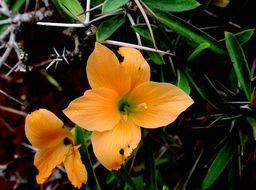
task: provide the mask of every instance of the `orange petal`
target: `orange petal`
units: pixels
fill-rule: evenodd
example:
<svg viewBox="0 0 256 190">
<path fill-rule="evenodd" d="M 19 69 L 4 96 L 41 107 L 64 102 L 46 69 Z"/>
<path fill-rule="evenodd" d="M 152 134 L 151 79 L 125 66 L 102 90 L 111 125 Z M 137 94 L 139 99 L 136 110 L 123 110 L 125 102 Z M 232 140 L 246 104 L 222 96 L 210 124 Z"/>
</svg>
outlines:
<svg viewBox="0 0 256 190">
<path fill-rule="evenodd" d="M 138 106 L 137 111 L 131 115 L 131 119 L 139 126 L 147 128 L 155 128 L 167 125 L 172 122 L 177 118 L 179 114 L 188 108 L 193 102 L 193 100 L 179 88 L 171 84 L 167 83 L 145 82 L 134 89 L 129 96 L 130 100 L 135 102 Z"/>
<path fill-rule="evenodd" d="M 86 183 L 87 179 L 87 173 L 86 169 L 81 160 L 81 157 L 79 151 L 76 149 L 73 150 L 73 152 L 68 155 L 64 163 L 65 168 L 67 173 L 68 178 L 71 182 L 74 187 L 81 188 L 82 184 L 82 183 Z"/>
<path fill-rule="evenodd" d="M 113 52 L 109 49 L 101 44 L 96 42 L 95 44 L 95 48 L 91 55 L 89 56 L 86 69 L 87 71 L 87 77 L 90 85 L 93 89 L 98 88 L 108 88 L 113 89 L 122 94 L 124 94 L 129 91 L 130 87 L 130 79 L 127 72 L 125 70 L 120 64 L 117 58 Z"/>
<path fill-rule="evenodd" d="M 114 91 L 110 89 L 95 89 L 91 90 L 87 90 L 84 95 L 78 98 L 71 102 L 67 108 L 63 111 L 65 115 L 71 119 L 75 123 L 81 127 L 86 129 L 90 131 L 104 131 L 112 129 L 118 123 L 120 119 L 120 115 L 117 108 L 118 94 Z"/>
<path fill-rule="evenodd" d="M 38 148 L 44 148 L 48 147 L 55 146 L 61 142 L 62 142 L 65 137 L 68 137 L 69 139 L 73 139 L 73 137 L 70 131 L 66 128 L 65 128 L 63 123 L 56 115 L 49 111 L 45 109 L 40 109 L 33 112 L 26 117 L 25 124 L 25 132 L 26 136 L 32 145 Z"/>
<path fill-rule="evenodd" d="M 51 174 L 54 168 L 64 162 L 66 156 L 68 152 L 71 147 L 69 144 L 69 146 L 65 146 L 65 145 L 60 143 L 54 147 L 49 148 L 41 149 L 36 153 L 34 161 L 34 165 L 36 166 L 39 171 L 38 175 L 36 177 L 37 183 L 40 184 L 44 183 Z"/>
<path fill-rule="evenodd" d="M 132 89 L 136 86 L 142 83 L 150 80 L 150 68 L 148 64 L 139 51 L 135 49 L 126 47 L 120 47 L 118 53 L 120 54 L 125 58 L 121 64 L 129 74 L 131 78 L 131 89 Z"/>
<path fill-rule="evenodd" d="M 104 132 L 93 132 L 91 139 L 94 153 L 101 164 L 109 170 L 118 170 L 132 152 L 132 150 L 136 148 L 140 141 L 141 137 L 141 131 L 139 127 L 130 122 L 119 122 L 113 130 Z"/>
</svg>

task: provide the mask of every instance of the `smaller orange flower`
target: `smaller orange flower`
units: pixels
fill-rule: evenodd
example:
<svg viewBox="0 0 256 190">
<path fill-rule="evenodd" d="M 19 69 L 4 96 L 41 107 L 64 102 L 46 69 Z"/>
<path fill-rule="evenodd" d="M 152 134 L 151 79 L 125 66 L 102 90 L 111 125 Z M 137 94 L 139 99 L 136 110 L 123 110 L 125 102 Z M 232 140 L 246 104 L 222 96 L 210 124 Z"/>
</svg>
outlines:
<svg viewBox="0 0 256 190">
<path fill-rule="evenodd" d="M 82 185 L 82 183 L 86 183 L 87 179 L 87 173 L 86 169 L 81 160 L 81 157 L 78 149 L 81 145 L 75 145 L 75 141 L 74 136 L 64 125 L 62 121 L 55 115 L 51 112 L 45 109 L 40 109 L 33 112 L 26 117 L 25 124 L 25 132 L 26 136 L 32 145 L 38 149 L 35 155 L 34 164 L 39 171 L 38 175 L 36 177 L 37 183 L 40 184 L 44 183 L 51 174 L 53 169 L 59 165 L 64 163 L 68 178 L 71 182 L 74 187 L 80 188 Z"/>
</svg>

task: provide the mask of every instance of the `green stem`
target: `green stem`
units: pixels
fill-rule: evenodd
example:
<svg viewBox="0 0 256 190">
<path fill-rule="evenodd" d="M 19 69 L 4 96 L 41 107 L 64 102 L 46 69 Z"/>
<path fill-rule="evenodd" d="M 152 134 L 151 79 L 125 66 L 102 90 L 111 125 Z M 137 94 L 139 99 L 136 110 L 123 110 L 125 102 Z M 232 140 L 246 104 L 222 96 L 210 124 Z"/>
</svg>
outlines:
<svg viewBox="0 0 256 190">
<path fill-rule="evenodd" d="M 101 190 L 100 186 L 94 171 L 91 161 L 90 157 L 89 152 L 85 143 L 84 129 L 83 131 L 83 129 L 79 127 L 75 127 L 76 140 L 77 144 L 81 144 L 81 146 L 79 149 L 81 156 L 83 164 L 84 163 L 88 173 L 88 180 L 85 187 L 86 190 Z"/>
</svg>

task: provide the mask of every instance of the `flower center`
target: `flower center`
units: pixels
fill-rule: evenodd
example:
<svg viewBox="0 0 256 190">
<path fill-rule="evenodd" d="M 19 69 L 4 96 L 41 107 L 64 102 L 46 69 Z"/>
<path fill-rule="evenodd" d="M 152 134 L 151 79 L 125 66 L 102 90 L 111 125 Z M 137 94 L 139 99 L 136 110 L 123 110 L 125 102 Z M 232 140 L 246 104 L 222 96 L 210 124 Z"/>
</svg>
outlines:
<svg viewBox="0 0 256 190">
<path fill-rule="evenodd" d="M 122 113 L 120 114 L 125 114 L 125 115 L 129 113 L 131 110 L 131 104 L 126 100 L 123 100 L 119 101 L 118 106 L 118 110 Z"/>
<path fill-rule="evenodd" d="M 131 101 L 126 98 L 122 98 L 118 103 L 118 110 L 122 115 L 122 119 L 123 121 L 127 121 L 128 117 L 131 113 L 134 113 L 140 111 L 144 111 L 149 108 L 148 107 L 146 103 L 143 103 L 137 104 Z"/>
</svg>

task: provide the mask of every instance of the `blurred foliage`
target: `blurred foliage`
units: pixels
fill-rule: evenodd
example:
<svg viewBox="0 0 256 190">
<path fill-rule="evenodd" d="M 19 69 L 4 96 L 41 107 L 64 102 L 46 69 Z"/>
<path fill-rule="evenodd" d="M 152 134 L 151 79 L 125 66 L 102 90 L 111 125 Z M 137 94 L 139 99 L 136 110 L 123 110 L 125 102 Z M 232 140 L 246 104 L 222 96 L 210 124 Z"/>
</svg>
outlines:
<svg viewBox="0 0 256 190">
<path fill-rule="evenodd" d="M 194 104 L 177 118 L 175 122 L 164 128 L 149 130 L 143 129 L 143 140 L 120 170 L 111 172 L 98 165 L 89 142 L 90 133 L 86 132 L 76 136 L 79 143 L 85 140 L 82 154 L 88 169 L 88 184 L 81 189 L 148 189 L 178 190 L 194 189 L 230 189 L 245 190 L 254 189 L 256 182 L 255 138 L 256 124 L 255 63 L 255 18 L 254 1 L 233 0 L 227 1 L 223 0 L 167 0 L 138 0 L 134 1 L 124 0 L 91 0 L 90 8 L 98 7 L 90 11 L 90 22 L 86 23 L 86 1 L 72 0 L 32 1 L 4 0 L 11 14 L 0 15 L 0 22 L 19 14 L 30 13 L 43 7 L 53 12 L 52 16 L 43 17 L 41 21 L 84 25 L 81 28 L 38 26 L 33 18 L 26 22 L 0 24 L 1 57 L 9 46 L 11 33 L 15 35 L 18 46 L 12 50 L 0 70 L 0 89 L 26 103 L 25 105 L 19 105 L 0 93 L 0 127 L 2 136 L 0 142 L 0 182 L 5 190 L 15 186 L 19 189 L 41 189 L 34 181 L 36 171 L 33 165 L 33 152 L 21 143 L 27 142 L 23 134 L 23 116 L 14 111 L 30 112 L 39 107 L 46 107 L 64 118 L 61 111 L 69 102 L 89 88 L 84 72 L 86 60 L 93 49 L 93 45 L 96 40 L 105 43 L 109 40 L 145 46 L 166 52 L 165 54 L 152 51 L 141 50 L 151 67 L 151 80 L 173 83 L 182 89 L 193 98 Z M 65 183 L 65 174 L 55 172 L 52 178 L 44 187 L 55 189 L 73 189 Z M 45 72 L 46 67 L 55 59 L 65 62 L 63 55 L 53 55 L 52 47 L 59 49 L 66 47 L 64 54 L 70 64 L 59 64 L 58 68 L 51 67 Z M 29 175 L 24 173 L 23 158 L 27 158 L 31 163 L 25 166 L 34 172 Z M 27 59 L 19 59 L 17 49 L 29 55 Z M 14 68 L 18 59 L 24 66 L 23 72 Z M 9 26 L 14 26 L 13 30 L 3 36 Z M 5 76 L 13 69 L 12 75 Z M 112 43 L 109 47 L 117 49 Z M 14 141 L 20 133 L 18 142 Z M 74 125 L 68 121 L 70 128 Z M 16 152 L 10 151 L 10 146 Z"/>
</svg>

